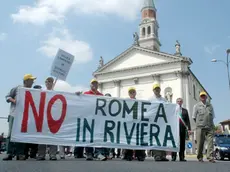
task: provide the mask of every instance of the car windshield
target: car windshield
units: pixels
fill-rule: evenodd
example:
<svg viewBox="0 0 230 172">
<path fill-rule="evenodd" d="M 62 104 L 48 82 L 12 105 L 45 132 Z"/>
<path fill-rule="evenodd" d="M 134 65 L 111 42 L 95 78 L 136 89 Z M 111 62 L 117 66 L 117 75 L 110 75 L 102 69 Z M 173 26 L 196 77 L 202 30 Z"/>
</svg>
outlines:
<svg viewBox="0 0 230 172">
<path fill-rule="evenodd" d="M 222 144 L 230 144 L 230 137 L 221 137 L 217 138 L 217 143 Z"/>
</svg>

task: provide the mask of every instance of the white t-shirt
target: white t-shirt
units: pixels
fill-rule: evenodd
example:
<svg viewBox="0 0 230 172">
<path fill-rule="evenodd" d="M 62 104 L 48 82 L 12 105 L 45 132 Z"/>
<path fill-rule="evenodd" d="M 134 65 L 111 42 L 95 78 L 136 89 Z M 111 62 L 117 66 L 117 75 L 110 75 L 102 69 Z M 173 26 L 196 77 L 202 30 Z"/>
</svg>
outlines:
<svg viewBox="0 0 230 172">
<path fill-rule="evenodd" d="M 167 102 L 167 100 L 161 96 L 159 97 L 157 97 L 154 95 L 148 99 L 151 103 L 156 102 L 161 102 L 159 103 Z"/>
</svg>

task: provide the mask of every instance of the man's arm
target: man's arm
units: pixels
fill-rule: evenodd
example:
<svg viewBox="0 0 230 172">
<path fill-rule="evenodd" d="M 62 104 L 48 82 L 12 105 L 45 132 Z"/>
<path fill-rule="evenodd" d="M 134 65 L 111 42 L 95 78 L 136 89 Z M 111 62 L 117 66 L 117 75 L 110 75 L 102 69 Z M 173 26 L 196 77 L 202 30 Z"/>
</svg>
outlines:
<svg viewBox="0 0 230 172">
<path fill-rule="evenodd" d="M 213 119 L 215 118 L 215 114 L 213 106 L 212 105 L 212 109 Z"/>
<path fill-rule="evenodd" d="M 196 122 L 197 114 L 197 106 L 195 104 L 193 108 L 193 113 L 192 117 L 195 122 Z"/>
<path fill-rule="evenodd" d="M 16 88 L 12 88 L 8 94 L 7 94 L 5 98 L 6 98 L 6 102 L 9 103 L 16 103 L 16 98 L 15 100 L 16 94 L 18 87 L 14 87 Z"/>
</svg>

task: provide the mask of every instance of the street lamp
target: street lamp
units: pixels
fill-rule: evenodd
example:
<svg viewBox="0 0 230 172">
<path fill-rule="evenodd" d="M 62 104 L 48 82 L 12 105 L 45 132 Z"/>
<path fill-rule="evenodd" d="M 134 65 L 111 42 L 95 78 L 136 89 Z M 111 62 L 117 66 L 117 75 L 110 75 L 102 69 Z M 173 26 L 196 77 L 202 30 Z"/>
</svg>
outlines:
<svg viewBox="0 0 230 172">
<path fill-rule="evenodd" d="M 226 65 L 228 78 L 229 88 L 230 90 L 230 79 L 229 66 L 230 62 L 229 59 L 230 49 L 227 49 L 226 54 L 227 52 L 227 57 L 226 61 L 214 59 L 211 60 L 211 62 L 221 62 L 225 64 Z"/>
</svg>

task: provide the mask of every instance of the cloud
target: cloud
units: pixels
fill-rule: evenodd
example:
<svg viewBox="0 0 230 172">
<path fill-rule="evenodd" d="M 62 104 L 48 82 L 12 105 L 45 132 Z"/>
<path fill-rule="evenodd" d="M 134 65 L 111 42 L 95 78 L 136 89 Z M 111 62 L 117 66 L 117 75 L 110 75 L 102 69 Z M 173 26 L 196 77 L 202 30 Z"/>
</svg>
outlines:
<svg viewBox="0 0 230 172">
<path fill-rule="evenodd" d="M 59 91 L 69 92 L 74 93 L 78 91 L 86 91 L 90 88 L 84 86 L 80 86 L 80 85 L 73 86 L 68 83 L 64 81 L 58 80 L 55 86 L 54 90 Z"/>
<path fill-rule="evenodd" d="M 75 62 L 78 63 L 85 63 L 91 60 L 93 56 L 92 50 L 89 45 L 85 42 L 74 39 L 67 29 L 54 29 L 53 32 L 48 35 L 48 39 L 42 42 L 42 46 L 36 50 L 44 54 L 49 57 L 55 57 L 56 54 L 59 48 L 64 49 L 62 50 L 66 51 L 75 56 Z"/>
<path fill-rule="evenodd" d="M 4 41 L 7 37 L 7 34 L 5 33 L 0 33 L 0 41 Z"/>
<path fill-rule="evenodd" d="M 211 55 L 214 53 L 215 53 L 215 51 L 221 46 L 219 45 L 214 45 L 210 46 L 205 46 L 204 49 L 205 52 Z"/>
<path fill-rule="evenodd" d="M 64 18 L 65 17 L 60 14 L 56 13 L 53 12 L 53 9 L 47 6 L 42 6 L 38 8 L 34 8 L 29 6 L 21 6 L 17 14 L 12 14 L 11 16 L 14 22 L 27 23 L 29 23 L 37 25 L 43 25 L 48 22 L 51 21 L 55 21 L 61 23 Z"/>
<path fill-rule="evenodd" d="M 114 14 L 128 20 L 134 20 L 139 12 L 141 7 L 141 1 L 139 0 L 83 0 L 38 0 L 34 5 L 30 6 L 21 6 L 17 13 L 10 15 L 14 22 L 25 23 L 29 23 L 37 25 L 42 25 L 50 21 L 62 22 L 68 12 L 73 11 L 77 13 L 92 14 Z"/>
</svg>

